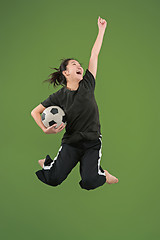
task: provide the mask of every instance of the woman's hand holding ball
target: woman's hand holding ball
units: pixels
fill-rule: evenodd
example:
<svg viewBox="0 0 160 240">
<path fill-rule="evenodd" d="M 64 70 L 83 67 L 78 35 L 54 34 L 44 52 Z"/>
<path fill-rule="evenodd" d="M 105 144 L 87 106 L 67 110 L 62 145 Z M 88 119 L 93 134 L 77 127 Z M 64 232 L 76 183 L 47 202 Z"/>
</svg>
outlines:
<svg viewBox="0 0 160 240">
<path fill-rule="evenodd" d="M 54 128 L 58 125 L 57 124 L 53 124 L 53 125 L 49 127 L 44 130 L 44 133 L 49 134 L 55 134 L 61 131 L 65 128 L 66 124 L 62 123 L 58 128 Z"/>
</svg>

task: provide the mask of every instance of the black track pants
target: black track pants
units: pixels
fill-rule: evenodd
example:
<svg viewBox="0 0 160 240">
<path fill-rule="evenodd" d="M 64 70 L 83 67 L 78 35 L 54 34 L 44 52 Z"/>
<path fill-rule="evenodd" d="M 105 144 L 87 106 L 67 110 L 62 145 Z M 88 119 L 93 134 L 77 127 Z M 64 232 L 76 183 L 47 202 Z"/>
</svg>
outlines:
<svg viewBox="0 0 160 240">
<path fill-rule="evenodd" d="M 60 148 L 56 157 L 52 160 L 49 155 L 47 155 L 42 169 L 35 172 L 39 180 L 40 180 L 44 183 L 52 186 L 56 186 L 62 183 L 66 179 L 68 175 L 75 166 L 80 162 L 80 170 L 81 180 L 78 184 L 84 189 L 89 190 L 94 189 L 104 184 L 106 181 L 105 173 L 100 165 L 100 162 L 102 154 L 101 152 L 102 148 L 102 134 L 97 140 L 89 140 L 91 141 L 84 140 L 76 144 L 69 145 L 71 144 L 62 143 Z"/>
</svg>

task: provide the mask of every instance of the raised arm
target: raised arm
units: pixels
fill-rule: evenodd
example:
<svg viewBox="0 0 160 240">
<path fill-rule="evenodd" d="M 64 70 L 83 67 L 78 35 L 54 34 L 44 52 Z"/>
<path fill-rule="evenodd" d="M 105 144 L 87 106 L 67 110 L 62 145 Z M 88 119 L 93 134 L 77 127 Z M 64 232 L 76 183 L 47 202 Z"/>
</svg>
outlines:
<svg viewBox="0 0 160 240">
<path fill-rule="evenodd" d="M 103 38 L 107 24 L 107 22 L 103 19 L 99 17 L 98 20 L 98 26 L 99 30 L 98 35 L 95 42 L 91 52 L 91 56 L 89 62 L 88 69 L 93 75 L 95 79 L 96 77 L 97 69 L 98 57 L 101 47 L 103 39 Z"/>
</svg>

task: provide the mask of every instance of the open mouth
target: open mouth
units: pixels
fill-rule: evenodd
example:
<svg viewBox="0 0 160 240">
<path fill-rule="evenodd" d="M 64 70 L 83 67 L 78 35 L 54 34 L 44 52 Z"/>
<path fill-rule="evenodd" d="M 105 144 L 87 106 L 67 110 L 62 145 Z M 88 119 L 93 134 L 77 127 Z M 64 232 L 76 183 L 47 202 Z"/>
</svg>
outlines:
<svg viewBox="0 0 160 240">
<path fill-rule="evenodd" d="M 82 74 L 81 71 L 77 71 L 76 73 L 80 75 Z"/>
</svg>

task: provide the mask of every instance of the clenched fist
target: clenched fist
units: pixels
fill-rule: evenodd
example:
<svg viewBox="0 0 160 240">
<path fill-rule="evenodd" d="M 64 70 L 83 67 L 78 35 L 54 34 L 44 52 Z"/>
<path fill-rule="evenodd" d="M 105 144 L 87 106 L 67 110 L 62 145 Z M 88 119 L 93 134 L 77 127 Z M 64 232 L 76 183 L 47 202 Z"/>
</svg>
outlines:
<svg viewBox="0 0 160 240">
<path fill-rule="evenodd" d="M 100 19 L 100 15 L 98 19 L 98 24 L 99 30 L 105 31 L 107 24 L 106 20 L 101 18 Z"/>
</svg>

